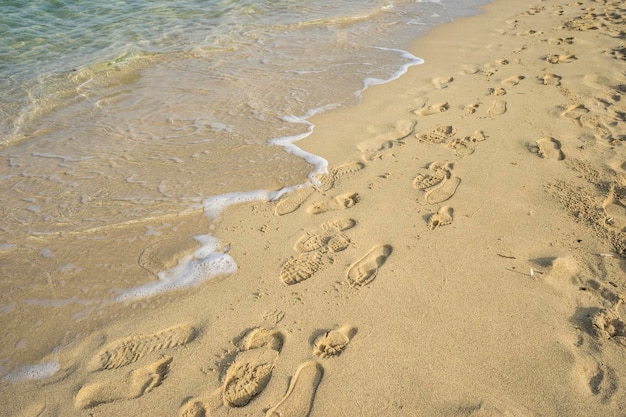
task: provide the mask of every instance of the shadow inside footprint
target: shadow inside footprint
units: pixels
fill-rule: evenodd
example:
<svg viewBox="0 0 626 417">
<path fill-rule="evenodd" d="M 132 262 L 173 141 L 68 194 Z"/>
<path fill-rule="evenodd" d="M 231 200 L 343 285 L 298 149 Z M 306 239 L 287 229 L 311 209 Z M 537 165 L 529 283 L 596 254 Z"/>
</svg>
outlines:
<svg viewBox="0 0 626 417">
<path fill-rule="evenodd" d="M 291 379 L 289 387 L 284 397 L 278 404 L 267 411 L 266 417 L 307 417 L 310 413 L 318 386 L 321 381 L 324 371 L 323 367 L 318 363 L 314 361 L 309 361 L 300 365 L 295 374 Z"/>
<path fill-rule="evenodd" d="M 393 248 L 389 245 L 378 245 L 373 248 L 363 257 L 350 266 L 347 273 L 347 278 L 350 284 L 354 286 L 362 286 L 368 284 L 374 280 L 380 267 L 383 265 L 392 252 Z"/>
</svg>

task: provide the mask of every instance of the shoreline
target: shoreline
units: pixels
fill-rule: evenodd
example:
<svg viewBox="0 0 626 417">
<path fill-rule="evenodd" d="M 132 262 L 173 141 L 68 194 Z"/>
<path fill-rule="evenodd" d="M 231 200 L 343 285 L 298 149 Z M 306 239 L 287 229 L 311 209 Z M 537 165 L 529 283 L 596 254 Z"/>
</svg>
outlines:
<svg viewBox="0 0 626 417">
<path fill-rule="evenodd" d="M 332 415 L 555 416 L 619 415 L 626 398 L 626 332 L 624 239 L 626 228 L 626 164 L 622 58 L 618 34 L 626 9 L 606 1 L 545 1 L 530 7 L 511 0 L 497 0 L 483 7 L 484 13 L 437 27 L 416 41 L 410 52 L 426 60 L 396 81 L 367 89 L 360 104 L 313 116 L 314 132 L 296 145 L 328 160 L 329 170 L 316 187 L 298 190 L 272 203 L 254 202 L 228 207 L 211 228 L 200 212 L 180 221 L 179 231 L 210 230 L 238 263 L 238 271 L 190 290 L 175 292 L 122 306 L 110 306 L 94 314 L 107 315 L 111 324 L 104 330 L 90 335 L 89 320 L 73 323 L 83 334 L 49 356 L 58 362 L 60 370 L 42 381 L 2 382 L 4 401 L 15 415 L 151 415 L 210 416 L 284 413 L 287 417 Z M 139 261 L 140 267 L 156 268 L 196 248 L 167 239 Z"/>
</svg>

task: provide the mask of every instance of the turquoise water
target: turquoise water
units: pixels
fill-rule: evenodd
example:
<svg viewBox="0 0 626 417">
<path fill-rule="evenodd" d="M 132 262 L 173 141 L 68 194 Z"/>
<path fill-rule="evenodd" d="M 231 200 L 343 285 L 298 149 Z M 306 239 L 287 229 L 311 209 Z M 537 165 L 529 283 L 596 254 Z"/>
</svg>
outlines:
<svg viewBox="0 0 626 417">
<path fill-rule="evenodd" d="M 191 210 L 215 211 L 215 202 L 225 205 L 258 197 L 279 196 L 286 188 L 296 186 L 325 169 L 324 159 L 303 153 L 292 142 L 307 135 L 314 127 L 307 119 L 313 114 L 356 103 L 366 87 L 391 80 L 422 60 L 404 51 L 410 42 L 434 26 L 475 12 L 472 7 L 484 1 L 346 0 L 187 0 L 169 1 L 33 0 L 22 2 L 6 0 L 0 4 L 0 101 L 0 191 L 4 197 L 0 209 L 1 248 L 28 248 L 25 239 L 60 236 L 66 232 L 90 240 L 93 233 L 175 215 Z M 67 264 L 81 264 L 80 255 Z"/>
<path fill-rule="evenodd" d="M 422 60 L 406 52 L 409 43 L 434 26 L 476 11 L 471 8 L 484 0 L 360 0 L 176 0 L 125 1 L 117 0 L 5 0 L 0 2 L 0 225 L 0 328 L 13 329 L 0 348 L 0 378 L 21 363 L 34 363 L 69 336 L 72 321 L 92 319 L 94 328 L 108 321 L 95 307 L 128 299 L 145 298 L 235 271 L 236 261 L 205 226 L 191 232 L 202 247 L 170 268 L 152 272 L 154 280 L 146 283 L 152 240 L 181 242 L 184 250 L 191 236 L 177 236 L 181 213 L 204 211 L 210 222 L 225 206 L 242 201 L 274 199 L 325 167 L 323 158 L 303 153 L 293 142 L 311 132 L 313 114 L 356 103 L 365 88 L 391 80 Z M 44 368 L 33 368 L 34 378 L 56 370 L 54 363 L 44 361 Z M 54 311 L 45 322 L 29 320 L 40 316 L 29 312 L 44 308 Z M 45 340 L 36 332 L 39 325 L 52 329 Z M 3 358 L 18 355 L 5 366 Z"/>
<path fill-rule="evenodd" d="M 312 114 L 354 104 L 368 86 L 383 83 L 422 61 L 404 50 L 410 42 L 433 26 L 473 12 L 478 0 L 402 1 L 378 0 L 271 0 L 187 0 L 171 1 L 31 0 L 27 2 L 5 1 L 0 4 L 0 109 L 0 191 L 4 197 L 0 209 L 1 248 L 27 248 L 27 239 L 60 236 L 66 232 L 90 240 L 93 234 L 154 219 L 173 217 L 185 211 L 204 209 L 209 214 L 232 202 L 274 198 L 326 168 L 324 159 L 300 151 L 292 142 L 307 135 L 314 127 L 308 120 Z M 82 262 L 78 254 L 67 262 L 76 266 Z M 203 266 L 200 275 L 208 275 Z"/>
<path fill-rule="evenodd" d="M 478 0 L 464 2 L 459 0 L 427 1 L 315 1 L 195 0 L 165 1 L 31 0 L 26 2 L 7 0 L 0 4 L 0 73 L 2 112 L 0 131 L 5 143 L 10 143 L 15 137 L 28 132 L 32 121 L 83 94 L 84 83 L 111 77 L 111 71 L 148 61 L 171 59 L 179 60 L 186 55 L 209 57 L 210 65 L 224 77 L 237 76 L 243 63 L 234 61 L 285 59 L 292 62 L 302 60 L 305 67 L 300 74 L 324 71 L 324 65 L 344 66 L 342 77 L 361 77 L 362 68 L 351 68 L 344 62 L 350 58 L 376 64 L 370 47 L 401 45 L 427 26 L 449 20 L 455 15 L 469 14 Z M 400 63 L 396 60 L 372 75 L 382 77 Z M 313 64 L 306 62 L 313 56 L 321 58 Z M 275 73 L 284 68 L 268 68 Z M 359 62 L 352 60 L 353 67 Z"/>
</svg>

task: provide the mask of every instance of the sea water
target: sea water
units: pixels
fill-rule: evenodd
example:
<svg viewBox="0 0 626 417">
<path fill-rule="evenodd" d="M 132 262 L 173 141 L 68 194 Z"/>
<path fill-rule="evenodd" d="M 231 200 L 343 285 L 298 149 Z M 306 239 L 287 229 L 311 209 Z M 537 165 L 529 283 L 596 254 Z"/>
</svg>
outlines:
<svg viewBox="0 0 626 417">
<path fill-rule="evenodd" d="M 394 79 L 421 60 L 405 51 L 410 42 L 434 26 L 476 12 L 473 8 L 487 0 L 176 0 L 80 0 L 3 0 L 0 4 L 0 210 L 0 255 L 10 260 L 12 252 L 37 240 L 90 233 L 105 239 L 98 231 L 201 208 L 210 219 L 228 205 L 243 201 L 275 199 L 327 168 L 324 159 L 299 150 L 296 142 L 312 132 L 311 115 L 356 103 L 365 88 Z M 109 302 L 145 297 L 175 289 L 215 274 L 236 271 L 236 263 L 206 230 L 197 237 L 203 247 L 171 269 L 159 272 L 159 282 L 121 288 Z M 61 300 L 16 300 L 14 288 L 0 297 L 0 315 L 10 314 L 22 303 L 52 306 L 67 303 L 91 303 L 77 295 Z M 80 252 L 75 261 L 62 265 L 63 272 L 75 272 L 80 281 Z M 9 277 L 27 294 L 31 276 Z M 38 255 L 50 259 L 56 254 L 44 247 Z"/>
</svg>

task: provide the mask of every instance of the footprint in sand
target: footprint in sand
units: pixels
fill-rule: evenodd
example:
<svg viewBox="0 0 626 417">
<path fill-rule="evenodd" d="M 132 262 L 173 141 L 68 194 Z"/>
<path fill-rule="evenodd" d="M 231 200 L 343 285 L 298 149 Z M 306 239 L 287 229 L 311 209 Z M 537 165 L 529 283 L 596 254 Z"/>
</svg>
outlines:
<svg viewBox="0 0 626 417">
<path fill-rule="evenodd" d="M 299 238 L 294 245 L 294 249 L 299 252 L 311 252 L 317 250 L 323 249 L 327 243 L 329 237 L 324 233 L 312 232 L 308 232 Z"/>
<path fill-rule="evenodd" d="M 180 259 L 185 255 L 189 254 L 198 247 L 198 242 L 191 239 L 179 237 L 166 237 L 150 244 L 143 249 L 139 256 L 138 263 L 141 267 L 157 276 L 159 272 L 176 266 Z"/>
<path fill-rule="evenodd" d="M 565 22 L 563 27 L 569 30 L 582 31 L 598 30 L 599 26 L 595 20 L 595 16 L 589 15 L 579 16 Z"/>
<path fill-rule="evenodd" d="M 517 31 L 516 36 L 523 37 L 527 36 L 531 36 L 535 35 L 537 36 L 543 34 L 543 32 L 534 30 L 533 29 L 529 29 L 529 30 L 518 32 Z"/>
<path fill-rule="evenodd" d="M 179 412 L 179 417 L 206 417 L 208 416 L 205 405 L 202 401 L 192 398 L 183 404 Z"/>
<path fill-rule="evenodd" d="M 544 85 L 560 86 L 562 77 L 559 76 L 555 74 L 549 73 L 545 73 L 540 79 Z"/>
<path fill-rule="evenodd" d="M 507 78 L 502 81 L 502 85 L 509 86 L 514 86 L 518 85 L 521 81 L 525 79 L 525 77 L 520 75 L 515 75 L 517 76 L 512 76 Z"/>
<path fill-rule="evenodd" d="M 468 114 L 474 114 L 478 109 L 480 105 L 479 103 L 471 103 L 473 104 L 469 104 L 463 107 L 464 112 Z"/>
<path fill-rule="evenodd" d="M 429 188 L 441 183 L 446 177 L 447 173 L 442 171 L 440 171 L 433 174 L 418 174 L 415 178 L 413 182 L 413 188 L 424 191 Z"/>
<path fill-rule="evenodd" d="M 379 132 L 372 138 L 359 143 L 356 148 L 361 152 L 362 159 L 366 161 L 372 161 L 380 159 L 391 153 L 393 148 L 404 145 L 407 138 L 414 134 L 416 122 L 412 120 L 401 120 L 392 125 L 386 125 L 373 127 L 375 132 Z"/>
<path fill-rule="evenodd" d="M 453 196 L 461 181 L 459 178 L 452 175 L 453 164 L 446 162 L 435 162 L 430 164 L 428 168 L 434 174 L 420 174 L 413 180 L 413 187 L 420 190 L 424 191 L 425 200 L 430 204 L 437 204 L 447 200 Z"/>
<path fill-rule="evenodd" d="M 565 110 L 560 113 L 561 117 L 569 118 L 580 122 L 580 118 L 588 113 L 589 113 L 589 109 L 587 109 L 584 105 L 580 104 L 575 104 L 568 106 Z"/>
<path fill-rule="evenodd" d="M 244 336 L 239 343 L 240 349 L 244 351 L 260 348 L 266 348 L 278 351 L 280 352 L 284 343 L 284 335 L 277 329 L 268 330 L 262 327 L 257 327 L 248 331 Z"/>
<path fill-rule="evenodd" d="M 619 47 L 613 48 L 610 52 L 610 54 L 614 59 L 622 61 L 626 61 L 626 47 L 621 46 Z"/>
<path fill-rule="evenodd" d="M 74 404 L 77 409 L 86 409 L 94 407 L 101 404 L 122 400 L 126 400 L 138 398 L 149 392 L 161 384 L 168 371 L 170 362 L 172 361 L 172 357 L 165 357 L 151 364 L 133 371 L 129 373 L 125 380 L 121 381 L 117 380 L 97 383 L 91 383 L 80 388 L 75 398 Z"/>
<path fill-rule="evenodd" d="M 545 12 L 545 7 L 541 6 L 533 6 L 527 11 L 522 14 L 522 16 L 526 15 L 529 16 L 533 16 L 542 13 L 544 10 Z"/>
<path fill-rule="evenodd" d="M 617 376 L 614 369 L 602 363 L 598 363 L 591 355 L 585 354 L 582 356 L 575 352 L 575 365 L 572 371 L 572 378 L 574 383 L 578 382 L 579 388 L 584 394 L 598 397 L 602 401 L 609 401 L 619 387 Z"/>
<path fill-rule="evenodd" d="M 553 64 L 557 64 L 570 63 L 578 59 L 577 58 L 576 56 L 572 54 L 563 55 L 555 54 L 548 54 L 545 58 L 545 60 L 549 63 Z"/>
<path fill-rule="evenodd" d="M 333 188 L 336 181 L 342 176 L 356 172 L 364 168 L 366 166 L 359 162 L 354 162 L 350 163 L 347 163 L 331 169 L 329 173 L 325 174 L 318 175 L 314 178 L 319 182 L 314 185 L 319 192 L 325 192 Z"/>
<path fill-rule="evenodd" d="M 13 417 L 58 417 L 60 414 L 58 410 L 58 405 L 53 405 L 49 403 L 43 402 L 36 402 L 23 409 L 17 414 L 13 415 Z"/>
<path fill-rule="evenodd" d="M 344 326 L 324 332 L 316 338 L 313 344 L 313 354 L 325 358 L 334 357 L 340 355 L 346 348 L 350 341 L 357 334 L 357 328 L 343 325 Z"/>
<path fill-rule="evenodd" d="M 324 373 L 323 368 L 320 364 L 314 361 L 310 361 L 304 363 L 299 366 L 291 380 L 285 396 L 280 400 L 278 404 L 267 411 L 266 417 L 307 417 L 311 410 L 317 388 L 321 381 Z"/>
<path fill-rule="evenodd" d="M 487 110 L 487 115 L 491 116 L 492 117 L 499 116 L 503 114 L 507 111 L 507 105 L 506 101 L 502 100 L 495 100 L 492 104 Z"/>
<path fill-rule="evenodd" d="M 501 96 L 506 95 L 507 91 L 503 88 L 489 88 L 488 90 L 488 94 L 486 95 L 497 96 Z"/>
<path fill-rule="evenodd" d="M 286 196 L 279 200 L 275 208 L 275 215 L 282 216 L 291 213 L 297 210 L 306 200 L 314 191 L 314 187 L 305 187 L 294 191 L 286 195 Z"/>
<path fill-rule="evenodd" d="M 477 402 L 464 402 L 456 406 L 451 410 L 445 414 L 445 416 L 454 417 L 516 417 L 529 416 L 530 414 L 521 413 L 519 412 L 505 409 L 501 407 L 497 407 L 484 400 L 481 400 Z"/>
<path fill-rule="evenodd" d="M 557 139 L 550 137 L 545 137 L 536 141 L 534 146 L 532 144 L 529 148 L 532 152 L 536 153 L 542 158 L 559 161 L 565 159 L 565 156 L 561 149 L 561 143 Z"/>
<path fill-rule="evenodd" d="M 352 228 L 356 225 L 356 221 L 350 218 L 343 218 L 323 223 L 318 230 L 306 233 L 298 239 L 293 248 L 299 252 L 310 252 L 315 250 L 319 250 L 325 252 L 329 250 L 333 252 L 339 252 L 349 247 L 350 239 L 341 232 Z"/>
<path fill-rule="evenodd" d="M 193 340 L 196 334 L 195 330 L 192 326 L 186 325 L 178 325 L 166 329 L 156 333 L 134 336 L 128 338 L 117 340 L 106 346 L 92 359 L 89 365 L 89 369 L 94 371 L 98 370 L 113 369 L 123 367 L 140 359 L 152 352 L 183 345 Z"/>
<path fill-rule="evenodd" d="M 626 347 L 626 323 L 619 313 L 618 308 L 621 303 L 618 301 L 617 305 L 610 309 L 604 309 L 595 314 L 592 318 L 592 324 L 597 335 L 602 338 L 615 340 L 617 342 Z"/>
<path fill-rule="evenodd" d="M 462 66 L 464 67 L 463 68 L 462 73 L 466 75 L 473 75 L 478 73 L 479 71 L 480 73 L 480 68 L 478 65 L 466 64 Z"/>
<path fill-rule="evenodd" d="M 392 254 L 392 246 L 388 245 L 376 245 L 364 256 L 350 266 L 347 272 L 347 281 L 353 286 L 362 286 L 368 284 L 374 280 L 380 267 L 382 267 L 386 260 Z"/>
<path fill-rule="evenodd" d="M 432 80 L 432 81 L 434 85 L 437 89 L 443 89 L 448 87 L 448 85 L 454 81 L 453 77 L 437 77 Z"/>
<path fill-rule="evenodd" d="M 615 228 L 620 231 L 626 231 L 626 203 L 625 205 L 626 199 L 620 199 L 617 194 L 615 185 L 613 183 L 610 187 L 607 197 L 603 203 L 603 208 L 605 212 L 605 223 Z"/>
<path fill-rule="evenodd" d="M 431 173 L 427 174 L 418 174 L 413 181 L 413 187 L 418 190 L 424 191 L 441 183 L 444 179 L 450 178 L 453 167 L 452 163 L 445 161 L 437 161 L 432 163 L 427 167 Z"/>
<path fill-rule="evenodd" d="M 461 181 L 458 177 L 451 176 L 445 179 L 438 184 L 432 187 L 425 190 L 424 197 L 427 203 L 432 204 L 438 204 L 448 200 L 454 195 Z"/>
<path fill-rule="evenodd" d="M 444 103 L 439 103 L 424 107 L 413 111 L 413 113 L 419 116 L 428 116 L 440 113 L 447 111 L 450 107 L 447 102 L 442 102 Z"/>
<path fill-rule="evenodd" d="M 463 157 L 473 154 L 475 150 L 475 141 L 470 136 L 462 138 L 456 138 L 450 141 L 445 144 L 450 148 L 454 150 L 455 155 L 462 158 Z"/>
<path fill-rule="evenodd" d="M 447 225 L 452 224 L 453 218 L 453 209 L 448 206 L 443 206 L 435 213 L 429 216 L 428 221 L 428 225 L 429 229 L 433 230 L 439 227 Z"/>
<path fill-rule="evenodd" d="M 350 192 L 334 196 L 330 201 L 318 203 L 312 205 L 308 207 L 307 212 L 311 214 L 319 214 L 328 212 L 333 211 L 341 210 L 350 208 L 357 204 L 360 200 L 359 194 L 354 192 L 350 193 Z"/>
<path fill-rule="evenodd" d="M 268 383 L 284 341 L 282 334 L 276 330 L 271 331 L 261 328 L 255 328 L 246 334 L 241 343 L 241 349 L 228 369 L 224 378 L 223 393 L 224 404 L 231 407 L 242 407 L 246 405 L 257 395 L 262 392 Z"/>
<path fill-rule="evenodd" d="M 452 126 L 437 125 L 432 131 L 416 133 L 415 136 L 420 142 L 431 143 L 436 144 L 443 143 L 455 137 L 457 133 L 457 129 Z"/>
<path fill-rule="evenodd" d="M 612 368 L 605 365 L 598 365 L 594 373 L 589 376 L 588 386 L 592 395 L 600 397 L 602 401 L 607 401 L 611 399 L 619 387 L 619 384 L 617 376 L 615 372 Z"/>
<path fill-rule="evenodd" d="M 279 277 L 282 282 L 287 285 L 292 285 L 307 280 L 326 266 L 326 262 L 325 258 L 321 252 L 316 250 L 317 251 L 308 252 L 297 255 L 290 258 L 284 263 L 279 274 Z"/>
<path fill-rule="evenodd" d="M 619 126 L 619 122 L 615 123 L 609 118 L 591 112 L 586 114 L 582 114 L 578 120 L 581 126 L 592 130 L 596 138 L 600 140 L 607 140 L 612 145 L 618 145 L 623 141 L 626 136 L 614 133 L 610 126 L 612 124 Z M 621 115 L 613 119 L 618 120 L 624 117 Z"/>
<path fill-rule="evenodd" d="M 557 45 L 566 44 L 570 44 L 570 45 L 574 43 L 574 38 L 572 37 L 567 37 L 565 38 L 552 38 L 548 39 L 548 43 Z"/>
<path fill-rule="evenodd" d="M 476 142 L 480 142 L 485 141 L 487 137 L 486 136 L 483 131 L 477 130 L 472 134 L 473 135 L 469 137 L 471 141 Z"/>
</svg>

